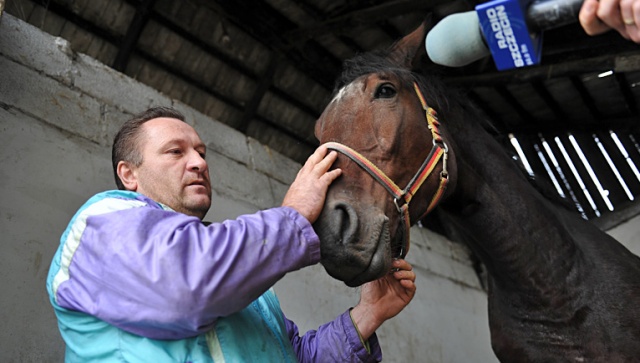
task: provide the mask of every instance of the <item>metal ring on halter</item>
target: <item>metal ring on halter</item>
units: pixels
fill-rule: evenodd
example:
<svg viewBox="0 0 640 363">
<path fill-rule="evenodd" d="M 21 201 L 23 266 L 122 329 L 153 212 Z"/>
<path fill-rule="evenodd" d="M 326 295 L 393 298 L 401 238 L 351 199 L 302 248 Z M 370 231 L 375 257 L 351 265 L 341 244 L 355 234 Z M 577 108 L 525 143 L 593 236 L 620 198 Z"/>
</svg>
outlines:
<svg viewBox="0 0 640 363">
<path fill-rule="evenodd" d="M 442 142 L 442 143 L 444 146 L 444 153 L 443 157 L 442 162 L 443 167 L 440 175 L 444 178 L 448 178 L 447 162 L 448 158 L 448 148 L 446 143 Z"/>
<path fill-rule="evenodd" d="M 401 246 L 400 249 L 399 255 L 397 256 L 401 256 L 398 258 L 404 258 L 405 256 L 404 246 Z M 395 268 L 393 272 L 399 271 L 400 270 L 398 267 L 396 270 Z"/>
<path fill-rule="evenodd" d="M 393 198 L 394 205 L 395 205 L 398 212 L 402 215 L 403 212 L 401 208 L 398 203 L 398 198 L 396 197 Z"/>
<path fill-rule="evenodd" d="M 444 151 L 443 160 L 443 168 L 441 173 L 441 177 L 448 177 L 447 163 L 448 157 L 448 147 L 446 143 L 442 140 L 436 141 L 436 139 L 432 139 L 433 144 L 434 148 L 436 145 L 441 147 Z"/>
<path fill-rule="evenodd" d="M 445 153 L 448 153 L 448 147 L 446 143 L 441 139 L 442 140 L 436 140 L 434 137 L 432 140 L 433 146 L 439 145 L 440 146 L 443 148 Z"/>
</svg>

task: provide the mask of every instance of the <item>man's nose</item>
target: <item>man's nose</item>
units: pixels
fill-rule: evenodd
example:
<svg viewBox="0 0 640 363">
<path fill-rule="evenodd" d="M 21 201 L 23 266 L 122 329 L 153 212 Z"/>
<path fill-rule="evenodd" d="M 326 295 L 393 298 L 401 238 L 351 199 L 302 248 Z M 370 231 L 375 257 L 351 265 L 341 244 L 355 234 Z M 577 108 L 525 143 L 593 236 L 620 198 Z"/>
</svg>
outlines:
<svg viewBox="0 0 640 363">
<path fill-rule="evenodd" d="M 191 154 L 191 156 L 189 159 L 189 170 L 198 171 L 203 172 L 207 170 L 208 166 L 206 161 L 200 154 L 200 153 L 194 150 Z"/>
</svg>

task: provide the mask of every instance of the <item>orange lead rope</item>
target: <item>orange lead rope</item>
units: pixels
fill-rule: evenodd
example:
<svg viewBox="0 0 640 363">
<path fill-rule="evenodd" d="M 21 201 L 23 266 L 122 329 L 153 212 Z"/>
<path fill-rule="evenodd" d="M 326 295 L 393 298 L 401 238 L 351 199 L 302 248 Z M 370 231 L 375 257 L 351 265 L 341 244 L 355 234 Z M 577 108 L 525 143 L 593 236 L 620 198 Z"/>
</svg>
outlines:
<svg viewBox="0 0 640 363">
<path fill-rule="evenodd" d="M 383 172 L 374 164 L 361 154 L 347 146 L 336 142 L 329 142 L 325 143 L 328 149 L 336 150 L 348 157 L 369 174 L 377 181 L 392 195 L 394 203 L 403 220 L 403 239 L 399 257 L 404 258 L 410 247 L 410 240 L 409 231 L 411 225 L 409 211 L 409 203 L 420 187 L 433 171 L 433 170 L 441 158 L 443 162 L 443 168 L 440 174 L 440 183 L 427 209 L 420 219 L 427 215 L 438 203 L 444 194 L 448 183 L 447 159 L 448 155 L 448 148 L 442 139 L 439 129 L 440 125 L 436 115 L 436 111 L 427 106 L 423 96 L 416 82 L 413 86 L 425 112 L 428 127 L 431 131 L 433 140 L 433 148 L 417 172 L 404 189 L 399 187 Z"/>
</svg>

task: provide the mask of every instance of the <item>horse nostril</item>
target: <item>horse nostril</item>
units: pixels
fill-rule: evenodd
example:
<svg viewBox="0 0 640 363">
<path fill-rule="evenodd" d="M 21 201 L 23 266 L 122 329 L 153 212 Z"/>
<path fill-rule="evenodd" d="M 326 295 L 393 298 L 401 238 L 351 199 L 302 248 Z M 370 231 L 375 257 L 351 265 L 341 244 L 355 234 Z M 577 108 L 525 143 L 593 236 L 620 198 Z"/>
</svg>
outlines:
<svg viewBox="0 0 640 363">
<path fill-rule="evenodd" d="M 358 217 L 355 209 L 348 204 L 343 202 L 335 204 L 334 208 L 334 222 L 338 229 L 341 244 L 350 244 L 355 237 L 358 229 Z"/>
</svg>

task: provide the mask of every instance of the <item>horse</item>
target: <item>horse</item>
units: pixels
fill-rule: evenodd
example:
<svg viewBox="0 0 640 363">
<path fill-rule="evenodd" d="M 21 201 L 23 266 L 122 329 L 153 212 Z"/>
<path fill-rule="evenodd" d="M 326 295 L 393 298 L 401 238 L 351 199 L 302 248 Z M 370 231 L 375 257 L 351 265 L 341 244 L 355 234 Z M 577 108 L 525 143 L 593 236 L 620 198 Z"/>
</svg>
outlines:
<svg viewBox="0 0 640 363">
<path fill-rule="evenodd" d="M 342 175 L 330 186 L 322 213 L 314 225 L 321 242 L 321 262 L 328 274 L 353 287 L 378 278 L 390 271 L 393 258 L 404 258 L 410 247 L 409 227 L 434 210 L 446 230 L 465 242 L 488 270 L 488 313 L 492 349 L 501 362 L 628 362 L 640 359 L 640 259 L 611 237 L 577 215 L 544 197 L 523 174 L 504 148 L 487 132 L 477 107 L 442 84 L 438 77 L 411 71 L 419 56 L 428 26 L 423 24 L 387 49 L 360 54 L 345 62 L 331 100 L 315 123 L 315 134 L 320 143 L 340 154 L 332 167 L 342 169 Z"/>
</svg>

